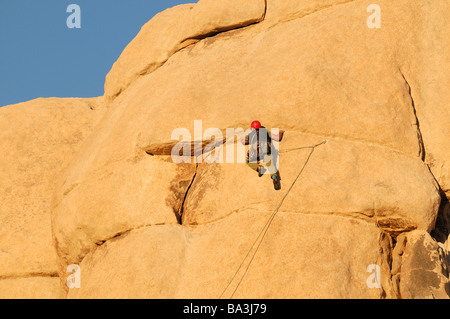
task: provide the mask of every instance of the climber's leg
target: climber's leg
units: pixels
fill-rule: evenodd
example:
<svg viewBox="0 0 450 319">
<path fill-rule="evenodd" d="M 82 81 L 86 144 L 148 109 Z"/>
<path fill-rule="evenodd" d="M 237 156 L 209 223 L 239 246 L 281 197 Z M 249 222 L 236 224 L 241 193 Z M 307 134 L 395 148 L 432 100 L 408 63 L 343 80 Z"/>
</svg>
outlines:
<svg viewBox="0 0 450 319">
<path fill-rule="evenodd" d="M 278 170 L 275 164 L 275 162 L 272 155 L 265 155 L 264 158 L 264 164 L 266 165 L 266 169 L 269 173 L 272 176 L 277 174 L 278 172 Z"/>
<path fill-rule="evenodd" d="M 261 175 L 261 167 L 259 161 L 256 159 L 249 159 L 249 154 L 247 151 L 246 162 L 246 163 L 249 167 L 257 172 Z"/>
<path fill-rule="evenodd" d="M 273 159 L 272 155 L 266 155 L 264 159 L 264 161 L 266 164 L 267 165 L 266 168 L 270 174 L 273 181 L 274 186 L 275 190 L 279 190 L 281 189 L 280 176 L 278 169 L 276 167 L 275 162 Z"/>
</svg>

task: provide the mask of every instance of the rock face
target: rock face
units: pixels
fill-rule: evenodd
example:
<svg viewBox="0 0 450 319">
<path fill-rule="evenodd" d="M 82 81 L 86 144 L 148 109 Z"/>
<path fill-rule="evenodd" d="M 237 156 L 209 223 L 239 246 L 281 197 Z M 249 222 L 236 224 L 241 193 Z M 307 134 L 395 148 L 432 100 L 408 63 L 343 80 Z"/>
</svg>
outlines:
<svg viewBox="0 0 450 319">
<path fill-rule="evenodd" d="M 0 241 L 0 298 L 57 298 L 65 296 L 60 284 L 57 268 L 57 255 L 52 240 L 51 210 L 54 190 L 58 188 L 57 181 L 67 167 L 73 155 L 80 147 L 104 111 L 103 98 L 81 99 L 68 99 L 48 98 L 2 107 L 0 111 L 1 142 L 0 173 L 0 191 L 2 202 L 0 209 L 1 222 Z"/>
<path fill-rule="evenodd" d="M 81 122 L 67 124 L 71 131 L 83 128 L 92 134 L 66 156 L 71 164 L 58 166 L 51 210 L 52 244 L 44 240 L 52 276 L 61 280 L 60 288 L 68 298 L 448 298 L 450 294 L 448 267 L 449 206 L 450 188 L 447 139 L 450 135 L 448 77 L 450 38 L 443 32 L 450 1 L 380 1 L 382 27 L 378 29 L 367 28 L 369 1 L 324 0 L 320 1 L 233 1 L 204 0 L 166 10 L 147 23 L 122 54 L 105 79 L 105 111 L 95 128 L 85 124 L 98 119 L 89 115 Z M 171 149 L 180 141 L 173 131 L 184 127 L 198 143 L 209 128 L 216 128 L 215 141 L 225 139 L 227 129 L 247 128 L 257 118 L 267 127 L 287 130 L 278 148 L 282 190 L 277 193 L 268 177 L 259 177 L 243 163 L 210 162 L 186 156 L 186 163 L 176 164 L 171 157 Z M 67 289 L 67 265 L 78 264 L 81 270 L 81 288 Z M 220 146 L 214 152 L 227 158 L 231 150 Z M 39 240 L 50 237 L 50 227 L 40 229 Z M 226 138 L 234 149 L 242 136 Z M 313 149 L 290 150 L 323 142 L 328 142 Z M 198 139 L 194 123 L 203 122 Z"/>
<path fill-rule="evenodd" d="M 106 78 L 105 89 L 105 97 L 110 100 L 116 97 L 140 76 L 151 73 L 167 61 L 173 54 L 187 46 L 197 42 L 202 38 L 220 32 L 246 26 L 263 20 L 265 12 L 265 0 L 248 0 L 244 2 L 237 0 L 201 0 L 196 4 L 181 5 L 168 9 L 157 15 L 144 26 L 139 34 L 127 47 Z"/>
<path fill-rule="evenodd" d="M 447 298 L 450 293 L 450 288 L 448 279 L 449 275 L 447 253 L 439 245 L 436 241 L 432 239 L 428 233 L 417 230 L 413 231 L 413 232 L 399 236 L 399 243 L 405 247 L 397 252 L 394 256 L 394 262 L 401 265 L 398 271 L 400 294 L 403 298 L 429 298 Z M 396 258 L 402 259 L 397 262 Z"/>
</svg>

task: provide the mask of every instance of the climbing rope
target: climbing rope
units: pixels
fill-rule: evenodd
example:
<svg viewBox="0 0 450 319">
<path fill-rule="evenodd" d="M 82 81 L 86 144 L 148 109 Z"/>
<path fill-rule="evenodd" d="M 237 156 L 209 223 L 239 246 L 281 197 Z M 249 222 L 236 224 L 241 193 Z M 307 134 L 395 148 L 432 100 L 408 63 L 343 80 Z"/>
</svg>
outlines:
<svg viewBox="0 0 450 319">
<path fill-rule="evenodd" d="M 287 191 L 270 216 L 262 229 L 250 248 L 233 276 L 219 297 L 220 300 L 224 294 L 230 286 L 233 281 L 236 277 L 248 257 L 258 241 L 259 239 L 259 243 L 256 248 L 247 266 L 236 287 L 230 297 L 232 299 L 248 271 L 252 262 L 258 251 L 260 246 L 263 241 L 266 234 L 275 216 L 292 189 L 303 172 L 309 161 L 316 147 L 317 147 L 326 143 L 326 140 L 321 143 L 317 144 L 313 146 L 302 147 L 290 149 L 279 151 L 279 153 L 284 153 L 304 149 L 312 149 L 308 156 L 302 168 Z"/>
</svg>

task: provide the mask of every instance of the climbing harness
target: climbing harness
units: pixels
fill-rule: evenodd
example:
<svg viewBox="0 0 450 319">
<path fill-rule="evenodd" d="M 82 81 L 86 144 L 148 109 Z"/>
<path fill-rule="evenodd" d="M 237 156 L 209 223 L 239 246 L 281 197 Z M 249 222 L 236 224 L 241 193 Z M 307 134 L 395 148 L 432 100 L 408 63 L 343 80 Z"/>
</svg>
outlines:
<svg viewBox="0 0 450 319">
<path fill-rule="evenodd" d="M 259 242 L 253 254 L 250 259 L 248 264 L 245 270 L 233 292 L 229 298 L 232 299 L 248 271 L 252 262 L 258 251 L 260 246 L 263 241 L 266 234 L 275 216 L 282 205 L 284 201 L 303 172 L 309 161 L 316 147 L 327 143 L 326 139 L 321 143 L 317 144 L 313 146 L 302 147 L 290 149 L 282 150 L 278 153 L 284 153 L 293 151 L 297 150 L 308 149 L 312 149 L 308 156 L 303 166 L 291 185 L 268 219 L 266 223 L 255 240 L 233 276 L 227 285 L 222 292 L 218 299 L 221 299 L 224 294 L 230 286 L 243 266 L 246 260 L 255 246 L 259 239 Z"/>
</svg>

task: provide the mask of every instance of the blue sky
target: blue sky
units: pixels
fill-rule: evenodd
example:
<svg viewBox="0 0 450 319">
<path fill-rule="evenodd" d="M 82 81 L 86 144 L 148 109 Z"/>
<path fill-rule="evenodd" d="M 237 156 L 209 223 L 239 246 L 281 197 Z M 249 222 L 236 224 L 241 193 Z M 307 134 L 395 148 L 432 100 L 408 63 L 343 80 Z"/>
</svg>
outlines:
<svg viewBox="0 0 450 319">
<path fill-rule="evenodd" d="M 18 103 L 40 97 L 93 97 L 103 95 L 104 78 L 125 47 L 136 35 L 142 26 L 156 14 L 167 8 L 184 3 L 194 3 L 198 0 L 28 0 L 0 0 L 0 106 Z M 68 29 L 66 22 L 71 13 L 65 12 L 70 4 L 77 4 L 81 9 L 81 29 Z"/>
</svg>

